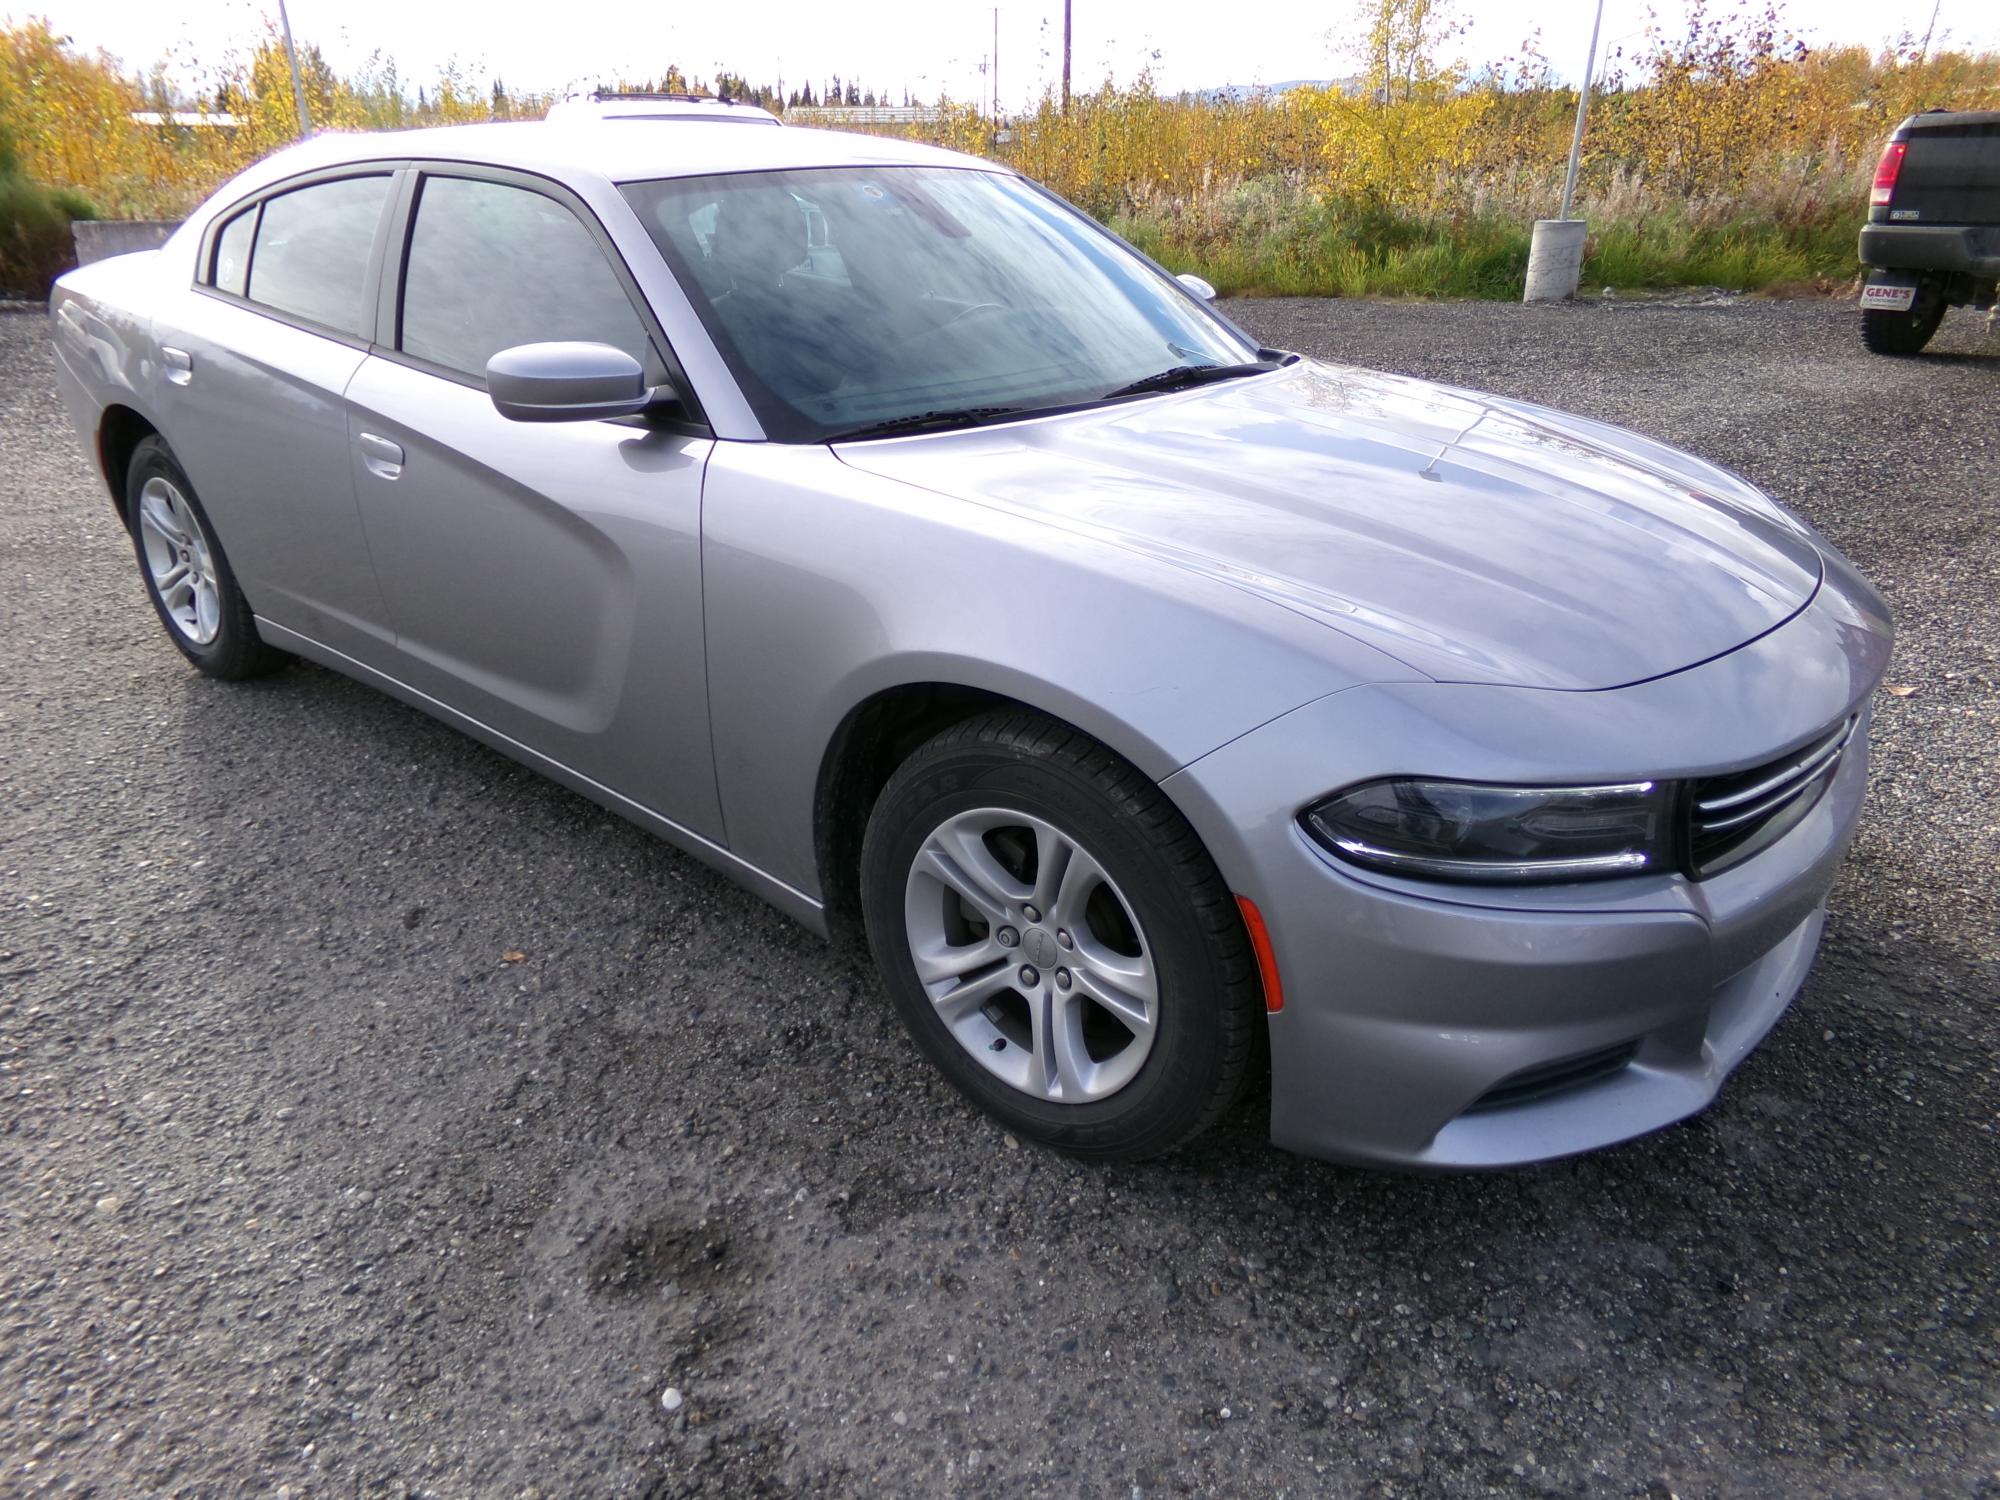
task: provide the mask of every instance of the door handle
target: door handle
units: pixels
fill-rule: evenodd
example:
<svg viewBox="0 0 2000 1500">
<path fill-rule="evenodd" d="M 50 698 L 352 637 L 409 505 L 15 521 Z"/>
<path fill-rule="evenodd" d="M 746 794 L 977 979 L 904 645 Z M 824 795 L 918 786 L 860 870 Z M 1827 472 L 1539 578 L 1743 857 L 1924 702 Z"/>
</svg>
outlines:
<svg viewBox="0 0 2000 1500">
<path fill-rule="evenodd" d="M 401 446 L 393 441 L 373 433 L 363 432 L 358 435 L 357 444 L 362 454 L 364 464 L 371 472 L 384 479 L 395 480 L 401 475 L 404 458 L 404 452 Z"/>
<path fill-rule="evenodd" d="M 193 359 L 187 351 L 169 346 L 162 346 L 160 350 L 161 362 L 169 382 L 179 385 L 186 385 L 191 382 L 193 370 Z"/>
</svg>

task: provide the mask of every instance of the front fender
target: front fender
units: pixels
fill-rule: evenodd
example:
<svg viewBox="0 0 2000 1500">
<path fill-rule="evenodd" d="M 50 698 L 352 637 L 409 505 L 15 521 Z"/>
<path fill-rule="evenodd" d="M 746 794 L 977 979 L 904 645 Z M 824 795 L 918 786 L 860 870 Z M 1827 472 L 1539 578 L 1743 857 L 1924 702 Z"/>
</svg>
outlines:
<svg viewBox="0 0 2000 1500">
<path fill-rule="evenodd" d="M 969 687 L 1025 703 L 1090 733 L 1155 780 L 1308 700 L 1366 681 L 1428 680 L 1382 653 L 1237 588 L 1022 517 L 960 501 L 843 465 L 823 446 L 718 443 L 706 473 L 703 504 L 704 611 L 716 774 L 731 851 L 806 893 L 821 894 L 814 842 L 814 799 L 825 750 L 854 706 L 889 688 L 918 683 Z"/>
</svg>

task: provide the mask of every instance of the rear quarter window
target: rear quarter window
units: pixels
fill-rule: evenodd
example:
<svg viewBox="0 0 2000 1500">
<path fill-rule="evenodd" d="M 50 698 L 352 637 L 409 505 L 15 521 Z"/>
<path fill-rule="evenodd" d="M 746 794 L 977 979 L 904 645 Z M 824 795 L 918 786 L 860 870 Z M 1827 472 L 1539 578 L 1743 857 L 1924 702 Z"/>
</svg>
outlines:
<svg viewBox="0 0 2000 1500">
<path fill-rule="evenodd" d="M 239 296 L 246 294 L 252 237 L 256 228 L 257 210 L 255 206 L 239 213 L 224 226 L 216 240 L 212 284 L 219 290 Z"/>
</svg>

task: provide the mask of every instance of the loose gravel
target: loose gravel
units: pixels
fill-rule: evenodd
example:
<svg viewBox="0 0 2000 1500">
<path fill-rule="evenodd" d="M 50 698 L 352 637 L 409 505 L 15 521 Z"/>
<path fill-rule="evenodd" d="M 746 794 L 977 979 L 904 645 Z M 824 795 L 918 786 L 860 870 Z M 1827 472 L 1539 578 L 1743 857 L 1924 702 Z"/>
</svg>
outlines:
<svg viewBox="0 0 2000 1500">
<path fill-rule="evenodd" d="M 1920 361 L 1864 355 L 1851 308 L 1822 304 L 1500 306 L 1269 301 L 1229 309 L 1274 344 L 1560 404 L 1640 428 L 1732 465 L 1802 510 L 1884 588 L 1902 635 L 1878 714 L 1874 795 L 1813 976 L 1792 1013 L 1706 1116 L 1623 1150 L 1490 1177 L 1404 1178 L 1339 1169 L 1270 1150 L 1255 1100 L 1196 1149 L 1144 1167 L 1084 1167 L 1007 1139 L 919 1064 L 864 962 L 834 953 L 691 860 L 406 708 L 315 667 L 232 688 L 187 672 L 148 613 L 124 536 L 61 418 L 41 319 L 0 315 L 0 324 L 0 1310 L 0 1493 L 112 1496 L 1413 1495 L 1994 1494 L 2000 1485 L 1995 1285 L 2000 963 L 2000 526 L 2000 337 L 1960 311 Z"/>
</svg>

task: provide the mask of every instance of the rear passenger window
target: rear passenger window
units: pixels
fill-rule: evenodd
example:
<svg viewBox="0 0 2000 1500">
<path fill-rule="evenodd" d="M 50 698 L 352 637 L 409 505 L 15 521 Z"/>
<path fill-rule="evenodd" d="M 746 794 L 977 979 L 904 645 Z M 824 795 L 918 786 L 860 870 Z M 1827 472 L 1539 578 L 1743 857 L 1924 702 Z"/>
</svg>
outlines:
<svg viewBox="0 0 2000 1500">
<path fill-rule="evenodd" d="M 238 214 L 224 226 L 216 241 L 213 283 L 217 289 L 240 296 L 246 292 L 252 235 L 257 223 L 257 209 L 253 207 Z"/>
<path fill-rule="evenodd" d="M 497 351 L 527 343 L 576 340 L 609 344 L 631 354 L 652 373 L 662 368 L 639 316 L 596 239 L 569 209 L 541 193 L 497 182 L 431 176 L 423 183 L 410 240 L 402 304 L 400 348 L 409 355 L 483 380 L 487 359 Z"/>
<path fill-rule="evenodd" d="M 392 177 L 380 175 L 342 179 L 301 188 L 264 200 L 245 294 L 255 302 L 359 338 L 372 333 L 373 309 L 364 305 L 368 264 L 377 229 L 391 190 Z"/>
</svg>

